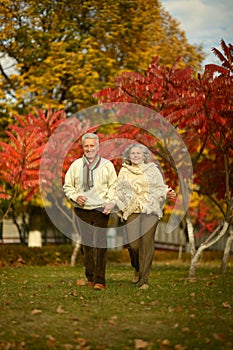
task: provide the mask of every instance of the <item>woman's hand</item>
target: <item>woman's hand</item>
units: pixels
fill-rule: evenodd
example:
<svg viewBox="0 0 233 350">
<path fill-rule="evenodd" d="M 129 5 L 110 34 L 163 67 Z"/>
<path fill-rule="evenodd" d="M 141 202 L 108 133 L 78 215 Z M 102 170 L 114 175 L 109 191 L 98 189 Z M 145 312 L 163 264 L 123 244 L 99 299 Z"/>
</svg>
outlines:
<svg viewBox="0 0 233 350">
<path fill-rule="evenodd" d="M 110 203 L 104 203 L 103 206 L 104 207 L 103 214 L 107 214 L 106 215 L 110 214 L 110 213 L 114 207 L 116 205 L 112 202 L 108 202 Z"/>
<path fill-rule="evenodd" d="M 175 200 L 176 196 L 176 194 L 174 190 L 170 187 L 169 186 L 167 194 L 167 198 L 174 200 Z"/>
</svg>

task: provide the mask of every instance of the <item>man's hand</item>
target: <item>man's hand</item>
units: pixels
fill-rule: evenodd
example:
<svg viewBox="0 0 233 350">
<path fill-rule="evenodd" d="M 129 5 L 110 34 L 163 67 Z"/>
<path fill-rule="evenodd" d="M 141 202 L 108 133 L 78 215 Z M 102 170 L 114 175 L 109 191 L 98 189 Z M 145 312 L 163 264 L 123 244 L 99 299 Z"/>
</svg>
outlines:
<svg viewBox="0 0 233 350">
<path fill-rule="evenodd" d="M 79 206 L 83 206 L 85 203 L 87 199 L 87 197 L 83 196 L 78 196 L 76 200 L 76 202 L 77 202 Z"/>
<path fill-rule="evenodd" d="M 111 202 L 107 203 L 104 203 L 103 206 L 104 207 L 103 214 L 107 214 L 106 215 L 110 214 L 111 210 L 114 208 L 115 204 Z"/>
</svg>

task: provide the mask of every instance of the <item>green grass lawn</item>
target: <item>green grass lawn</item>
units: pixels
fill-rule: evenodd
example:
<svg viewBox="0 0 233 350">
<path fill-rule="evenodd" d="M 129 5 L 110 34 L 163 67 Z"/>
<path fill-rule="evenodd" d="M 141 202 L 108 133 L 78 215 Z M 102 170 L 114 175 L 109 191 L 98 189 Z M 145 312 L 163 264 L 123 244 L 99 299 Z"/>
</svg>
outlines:
<svg viewBox="0 0 233 350">
<path fill-rule="evenodd" d="M 233 267 L 230 266 L 227 273 L 223 275 L 219 274 L 219 264 L 213 263 L 203 263 L 199 266 L 196 280 L 188 281 L 188 264 L 174 261 L 164 262 L 154 262 L 150 280 L 150 288 L 146 290 L 139 290 L 131 281 L 133 271 L 127 262 L 122 264 L 109 262 L 107 269 L 107 288 L 103 291 L 96 291 L 89 287 L 76 285 L 76 278 L 83 278 L 83 268 L 81 264 L 74 268 L 67 266 L 38 266 L 0 267 L 1 285 L 0 337 L 0 349 L 31 349 L 35 350 L 54 349 L 159 349 L 163 350 L 170 349 L 182 350 L 187 349 L 206 349 L 223 350 L 233 349 L 233 320 L 232 316 L 233 300 Z"/>
</svg>

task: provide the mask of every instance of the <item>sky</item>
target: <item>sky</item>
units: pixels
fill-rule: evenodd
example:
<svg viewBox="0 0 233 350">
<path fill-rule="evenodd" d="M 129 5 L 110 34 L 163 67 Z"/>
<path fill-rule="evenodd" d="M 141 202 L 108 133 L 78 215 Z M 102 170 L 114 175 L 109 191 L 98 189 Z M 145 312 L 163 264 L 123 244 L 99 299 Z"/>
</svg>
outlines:
<svg viewBox="0 0 233 350">
<path fill-rule="evenodd" d="M 162 5 L 169 14 L 180 23 L 180 29 L 184 31 L 188 40 L 189 44 L 203 44 L 203 50 L 207 56 L 204 61 L 202 66 L 213 63 L 216 64 L 221 64 L 221 63 L 211 50 L 214 47 L 218 49 L 222 52 L 220 43 L 222 38 L 226 44 L 233 44 L 233 0 L 161 0 Z"/>
</svg>

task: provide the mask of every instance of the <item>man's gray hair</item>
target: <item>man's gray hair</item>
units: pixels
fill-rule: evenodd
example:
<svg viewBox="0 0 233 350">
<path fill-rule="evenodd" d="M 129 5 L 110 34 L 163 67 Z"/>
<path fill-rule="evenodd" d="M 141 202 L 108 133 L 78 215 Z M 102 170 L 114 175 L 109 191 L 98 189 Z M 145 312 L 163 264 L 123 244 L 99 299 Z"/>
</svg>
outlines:
<svg viewBox="0 0 233 350">
<path fill-rule="evenodd" d="M 97 135 L 93 133 L 87 133 L 83 135 L 82 138 L 82 144 L 83 144 L 85 139 L 95 139 L 96 141 L 96 145 L 99 145 L 99 139 Z"/>
<path fill-rule="evenodd" d="M 145 146 L 141 144 L 132 144 L 126 148 L 122 155 L 123 157 L 123 163 L 131 165 L 130 156 L 130 151 L 134 148 L 136 147 L 141 149 L 143 151 L 144 155 L 144 163 L 148 163 L 150 161 L 151 157 L 151 153 L 149 149 Z"/>
</svg>

